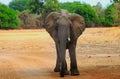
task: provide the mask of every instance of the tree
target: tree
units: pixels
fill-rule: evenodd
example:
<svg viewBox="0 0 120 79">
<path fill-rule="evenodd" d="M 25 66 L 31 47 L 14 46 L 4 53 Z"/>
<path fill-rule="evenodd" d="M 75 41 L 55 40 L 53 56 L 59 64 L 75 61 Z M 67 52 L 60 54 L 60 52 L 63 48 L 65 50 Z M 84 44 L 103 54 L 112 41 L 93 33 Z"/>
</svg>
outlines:
<svg viewBox="0 0 120 79">
<path fill-rule="evenodd" d="M 105 24 L 109 26 L 118 25 L 120 25 L 120 3 L 114 3 L 110 5 L 110 7 L 109 5 L 105 11 Z"/>
<path fill-rule="evenodd" d="M 45 4 L 44 5 L 46 9 L 51 9 L 51 11 L 59 11 L 60 9 L 59 3 L 58 0 L 45 0 Z"/>
<path fill-rule="evenodd" d="M 30 0 L 28 5 L 29 9 L 32 13 L 35 13 L 40 14 L 41 11 L 42 13 L 43 7 L 43 1 L 41 0 Z"/>
<path fill-rule="evenodd" d="M 78 2 L 69 2 L 61 3 L 60 8 L 62 9 L 66 9 L 71 13 L 76 13 L 82 15 L 85 19 L 87 26 L 94 26 L 98 25 L 99 21 L 99 20 L 98 16 L 96 12 L 93 8 L 94 7 L 89 6 L 91 5 L 85 4 L 81 4 L 81 3 L 77 1 Z M 102 6 L 100 3 L 99 6 Z"/>
<path fill-rule="evenodd" d="M 60 5 L 58 1 L 59 0 L 45 0 L 44 2 L 44 6 L 43 13 L 42 13 L 45 17 L 51 12 L 57 11 L 57 13 L 60 9 Z"/>
<path fill-rule="evenodd" d="M 81 3 L 77 1 L 73 2 L 69 2 L 61 3 L 60 6 L 61 9 L 65 9 L 69 11 L 71 13 L 75 13 L 76 9 L 81 5 Z"/>
<path fill-rule="evenodd" d="M 105 23 L 105 11 L 102 7 L 102 5 L 99 1 L 96 6 L 93 6 L 93 7 L 97 14 L 99 19 L 99 25 L 104 25 Z"/>
<path fill-rule="evenodd" d="M 105 23 L 106 25 L 111 26 L 113 25 L 113 15 L 112 11 L 113 7 L 111 4 L 110 7 L 109 5 L 105 11 L 105 16 L 106 14 L 105 19 L 106 20 Z"/>
<path fill-rule="evenodd" d="M 113 9 L 113 16 L 114 18 L 113 19 L 114 25 L 120 25 L 120 3 L 113 3 L 114 8 Z"/>
<path fill-rule="evenodd" d="M 43 12 L 47 14 L 53 11 L 58 11 L 59 9 L 59 4 L 58 0 L 30 0 L 29 7 L 29 8 L 32 13 L 35 13 L 39 14 Z"/>
<path fill-rule="evenodd" d="M 28 6 L 29 0 L 13 0 L 9 3 L 9 7 L 15 9 L 16 10 L 23 11 L 27 9 L 28 9 L 27 4 Z"/>
<path fill-rule="evenodd" d="M 90 27 L 91 26 L 97 26 L 99 21 L 98 18 L 99 20 L 97 13 L 95 11 L 90 5 L 86 4 L 82 4 L 76 9 L 75 13 L 79 14 L 85 18 L 86 24 L 86 25 Z"/>
<path fill-rule="evenodd" d="M 14 10 L 2 4 L 0 4 L 0 27 L 1 29 L 5 28 L 3 29 L 13 28 L 17 28 L 17 27 L 19 23 L 17 16 L 17 12 Z"/>
</svg>

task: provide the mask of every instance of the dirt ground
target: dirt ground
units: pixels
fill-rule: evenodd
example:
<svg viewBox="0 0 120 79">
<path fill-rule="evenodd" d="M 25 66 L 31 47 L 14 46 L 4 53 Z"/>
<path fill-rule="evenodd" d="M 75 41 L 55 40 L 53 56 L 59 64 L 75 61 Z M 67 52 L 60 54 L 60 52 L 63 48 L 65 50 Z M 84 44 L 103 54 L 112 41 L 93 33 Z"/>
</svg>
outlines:
<svg viewBox="0 0 120 79">
<path fill-rule="evenodd" d="M 56 53 L 55 46 L 53 41 L 49 35 L 45 30 L 0 30 L 0 79 L 61 79 L 59 76 L 59 73 L 57 73 L 53 72 L 55 64 L 56 57 Z M 87 28 L 85 31 L 78 40 L 76 52 L 77 52 L 77 59 L 78 67 L 80 71 L 80 75 L 76 76 L 66 75 L 63 79 L 120 79 L 120 27 L 113 27 L 111 28 Z M 67 55 L 66 57 L 68 65 L 68 68 L 70 68 L 69 64 L 70 64 L 69 58 L 69 54 L 67 51 Z"/>
</svg>

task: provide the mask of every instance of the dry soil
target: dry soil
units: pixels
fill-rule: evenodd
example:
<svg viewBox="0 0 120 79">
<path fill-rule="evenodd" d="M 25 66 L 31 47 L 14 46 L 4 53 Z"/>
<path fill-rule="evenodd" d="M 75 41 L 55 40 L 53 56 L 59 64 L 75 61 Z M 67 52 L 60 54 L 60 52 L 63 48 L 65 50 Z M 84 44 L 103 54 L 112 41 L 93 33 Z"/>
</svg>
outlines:
<svg viewBox="0 0 120 79">
<path fill-rule="evenodd" d="M 40 30 L 0 30 L 0 79 L 61 79 L 59 76 L 59 73 L 57 73 L 53 72 L 55 64 L 56 56 L 56 52 L 54 42 L 49 35 L 44 29 Z M 83 34 L 82 34 L 78 40 L 77 45 L 76 54 L 77 52 L 77 59 L 78 67 L 80 71 L 80 75 L 76 76 L 66 75 L 63 79 L 120 79 L 120 27 L 113 27 L 111 28 L 87 28 Z M 70 68 L 70 66 L 69 53 L 67 52 L 66 58 L 67 60 L 68 68 Z"/>
</svg>

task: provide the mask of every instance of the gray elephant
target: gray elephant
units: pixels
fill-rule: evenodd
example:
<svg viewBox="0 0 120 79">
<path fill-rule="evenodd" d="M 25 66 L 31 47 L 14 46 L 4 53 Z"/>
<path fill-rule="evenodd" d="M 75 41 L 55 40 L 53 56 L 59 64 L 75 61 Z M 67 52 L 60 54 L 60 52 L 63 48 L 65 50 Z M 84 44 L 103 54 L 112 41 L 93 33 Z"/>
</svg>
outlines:
<svg viewBox="0 0 120 79">
<path fill-rule="evenodd" d="M 71 64 L 70 62 L 70 69 L 71 75 L 79 75 L 79 71 L 77 66 L 76 55 L 76 45 L 78 37 L 81 35 L 85 28 L 85 22 L 83 17 L 77 14 L 70 14 L 65 10 L 61 10 L 60 13 L 56 12 L 53 12 L 48 15 L 45 20 L 45 28 L 50 35 L 53 39 L 55 43 L 56 47 L 57 55 L 56 66 L 54 70 L 56 72 L 60 72 L 60 76 L 63 77 L 65 77 L 63 76 L 69 74 L 68 72 L 66 60 L 65 58 L 66 54 L 66 49 L 70 50 L 69 51 Z"/>
</svg>

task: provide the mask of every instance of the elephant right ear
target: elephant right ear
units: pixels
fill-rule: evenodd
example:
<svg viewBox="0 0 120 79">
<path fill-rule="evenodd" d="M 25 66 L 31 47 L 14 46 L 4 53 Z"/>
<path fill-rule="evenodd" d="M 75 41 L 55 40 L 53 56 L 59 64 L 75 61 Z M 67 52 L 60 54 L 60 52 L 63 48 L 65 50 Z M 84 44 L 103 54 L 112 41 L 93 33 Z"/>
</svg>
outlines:
<svg viewBox="0 0 120 79">
<path fill-rule="evenodd" d="M 52 12 L 46 17 L 45 22 L 45 28 L 52 38 L 55 40 L 57 32 L 56 29 L 56 24 L 55 26 L 56 23 L 55 22 L 60 15 L 61 14 L 56 12 Z"/>
<path fill-rule="evenodd" d="M 85 29 L 85 21 L 83 17 L 77 14 L 72 14 L 70 15 L 69 16 L 69 17 L 72 23 L 71 28 L 73 32 L 74 37 L 77 39 L 82 33 Z"/>
</svg>

